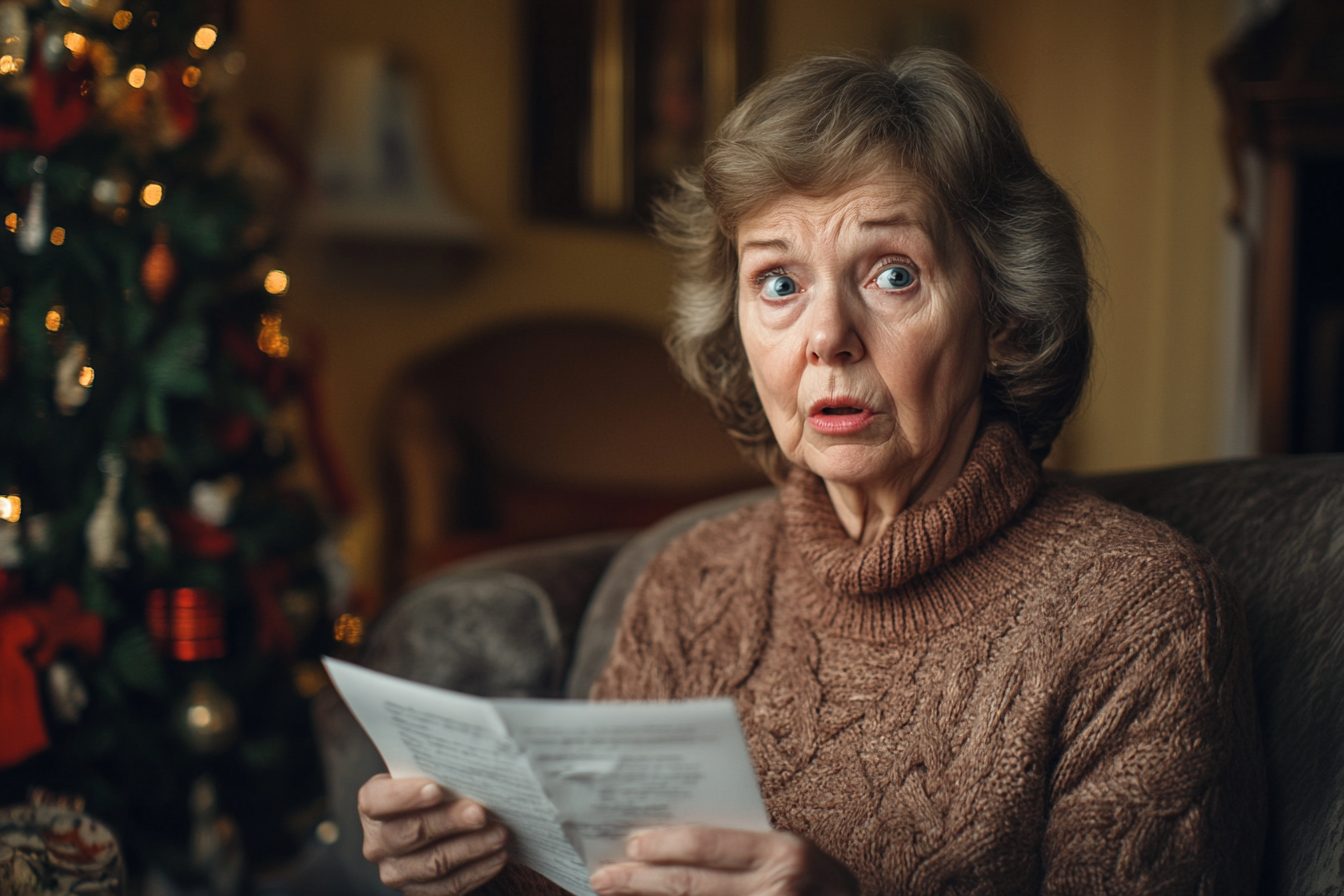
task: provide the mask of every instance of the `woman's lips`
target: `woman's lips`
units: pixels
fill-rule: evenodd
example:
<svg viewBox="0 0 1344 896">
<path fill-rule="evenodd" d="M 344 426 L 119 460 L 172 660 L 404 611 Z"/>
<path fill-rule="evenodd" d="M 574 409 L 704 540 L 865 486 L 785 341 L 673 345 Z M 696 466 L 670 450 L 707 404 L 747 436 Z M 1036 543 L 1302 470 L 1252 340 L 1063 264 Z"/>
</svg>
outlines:
<svg viewBox="0 0 1344 896">
<path fill-rule="evenodd" d="M 827 435 L 846 435 L 858 432 L 866 428 L 875 416 L 873 410 L 844 398 L 838 398 L 818 402 L 811 408 L 808 420 L 809 425 L 818 432 Z"/>
</svg>

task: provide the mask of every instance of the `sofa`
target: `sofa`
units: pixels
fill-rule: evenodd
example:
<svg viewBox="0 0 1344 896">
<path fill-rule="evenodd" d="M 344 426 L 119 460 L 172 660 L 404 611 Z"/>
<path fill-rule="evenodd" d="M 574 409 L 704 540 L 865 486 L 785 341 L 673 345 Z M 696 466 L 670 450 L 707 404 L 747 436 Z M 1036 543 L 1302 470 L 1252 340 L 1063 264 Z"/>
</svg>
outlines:
<svg viewBox="0 0 1344 896">
<path fill-rule="evenodd" d="M 1227 461 L 1125 474 L 1072 479 L 1076 484 L 1168 523 L 1210 552 L 1240 592 L 1251 632 L 1257 697 L 1268 765 L 1269 827 L 1260 891 L 1267 896 L 1344 894 L 1344 454 Z M 624 599 L 648 561 L 667 543 L 702 520 L 772 496 L 769 488 L 734 494 L 683 510 L 640 532 L 601 533 L 513 547 L 456 564 L 416 583 L 391 605 L 371 631 L 359 660 L 367 666 L 414 680 L 486 696 L 584 696 L 609 652 Z M 343 835 L 333 849 L 345 890 L 352 896 L 390 892 L 378 880 L 376 868 L 362 859 L 355 796 L 361 782 L 383 769 L 379 756 L 330 688 L 314 704 L 333 815 Z"/>
</svg>

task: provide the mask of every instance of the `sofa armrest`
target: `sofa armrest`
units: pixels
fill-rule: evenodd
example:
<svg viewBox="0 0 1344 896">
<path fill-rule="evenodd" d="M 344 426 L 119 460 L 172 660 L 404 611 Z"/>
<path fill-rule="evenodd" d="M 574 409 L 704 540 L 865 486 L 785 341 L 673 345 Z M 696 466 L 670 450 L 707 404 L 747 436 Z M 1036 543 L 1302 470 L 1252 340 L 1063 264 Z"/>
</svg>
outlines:
<svg viewBox="0 0 1344 896">
<path fill-rule="evenodd" d="M 559 696 L 573 636 L 584 606 L 610 559 L 629 536 L 622 533 L 603 533 L 518 546 L 452 565 L 418 582 L 394 602 L 372 628 L 358 663 L 368 667 L 415 681 L 482 696 Z M 373 745 L 338 696 L 329 688 L 314 701 L 314 721 L 325 773 L 330 810 L 341 834 L 336 847 L 344 896 L 392 896 L 395 892 L 380 884 L 377 868 L 362 857 L 362 832 L 357 809 L 357 792 L 367 778 L 387 770 Z"/>
</svg>

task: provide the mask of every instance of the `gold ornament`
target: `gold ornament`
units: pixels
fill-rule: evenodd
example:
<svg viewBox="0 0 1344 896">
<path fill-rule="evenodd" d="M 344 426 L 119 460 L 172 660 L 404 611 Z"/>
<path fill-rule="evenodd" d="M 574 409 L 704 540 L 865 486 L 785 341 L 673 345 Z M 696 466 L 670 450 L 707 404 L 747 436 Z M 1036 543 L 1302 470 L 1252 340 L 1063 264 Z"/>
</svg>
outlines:
<svg viewBox="0 0 1344 896">
<path fill-rule="evenodd" d="M 156 304 L 162 303 L 176 282 L 178 271 L 177 263 L 167 243 L 166 228 L 160 227 L 153 245 L 145 256 L 141 270 L 141 283 L 147 296 Z"/>
<path fill-rule="evenodd" d="M 200 679 L 193 683 L 184 699 L 179 705 L 176 715 L 180 732 L 187 745 L 197 753 L 217 753 L 227 748 L 238 735 L 238 716 L 236 703 L 223 689 L 209 679 Z"/>
</svg>

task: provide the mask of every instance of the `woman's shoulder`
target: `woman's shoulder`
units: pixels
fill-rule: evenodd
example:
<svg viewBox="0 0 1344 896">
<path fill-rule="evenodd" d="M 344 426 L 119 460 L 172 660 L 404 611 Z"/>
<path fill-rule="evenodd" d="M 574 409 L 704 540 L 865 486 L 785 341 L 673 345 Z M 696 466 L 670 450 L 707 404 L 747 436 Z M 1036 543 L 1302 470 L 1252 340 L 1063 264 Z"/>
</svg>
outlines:
<svg viewBox="0 0 1344 896">
<path fill-rule="evenodd" d="M 1054 594 L 1061 604 L 1057 609 L 1078 624 L 1114 626 L 1121 623 L 1146 629 L 1185 625 L 1206 625 L 1236 611 L 1232 589 L 1208 552 L 1165 523 L 1146 516 L 1067 483 L 1046 482 L 1025 515 L 1024 528 L 1033 531 L 1046 550 L 1052 579 L 1061 585 Z"/>
<path fill-rule="evenodd" d="M 709 567 L 721 568 L 744 565 L 774 542 L 779 526 L 781 507 L 778 496 L 767 497 L 763 495 L 761 499 L 721 514 L 699 520 L 690 529 L 671 539 L 653 559 L 649 570 L 679 570 L 682 575 L 700 575 L 699 571 Z"/>
</svg>

